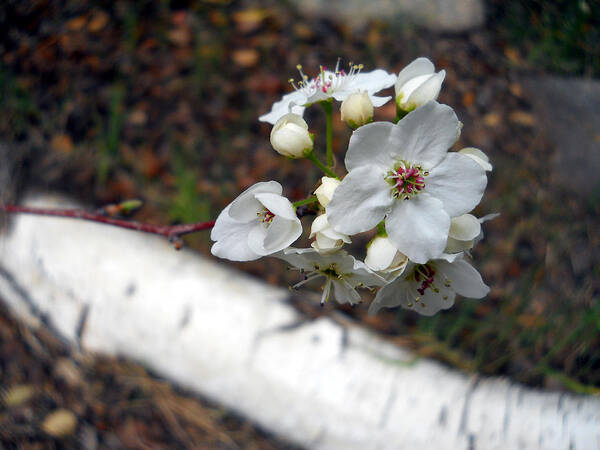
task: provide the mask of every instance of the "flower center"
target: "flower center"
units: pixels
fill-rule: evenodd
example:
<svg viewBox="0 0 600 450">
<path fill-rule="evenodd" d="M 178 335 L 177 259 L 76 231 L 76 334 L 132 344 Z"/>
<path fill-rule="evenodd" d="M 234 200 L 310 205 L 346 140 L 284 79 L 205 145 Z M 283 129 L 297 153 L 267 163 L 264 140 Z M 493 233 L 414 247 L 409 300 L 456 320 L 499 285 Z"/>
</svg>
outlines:
<svg viewBox="0 0 600 450">
<path fill-rule="evenodd" d="M 389 173 L 384 177 L 392 187 L 392 194 L 394 198 L 398 198 L 406 200 L 416 195 L 425 188 L 425 181 L 424 177 L 429 175 L 429 172 L 425 171 L 419 164 L 415 165 L 400 160 Z"/>
<path fill-rule="evenodd" d="M 344 85 L 352 81 L 356 75 L 358 75 L 364 66 L 361 64 L 350 63 L 348 73 L 343 69 L 339 70 L 340 60 L 339 57 L 334 72 L 329 71 L 325 66 L 321 66 L 318 74 L 313 79 L 304 73 L 300 64 L 296 66 L 300 74 L 300 79 L 297 83 L 292 77 L 289 81 L 295 90 L 301 90 L 308 98 L 319 91 L 325 94 L 331 94 L 337 90 L 342 89 Z"/>
<path fill-rule="evenodd" d="M 276 215 L 266 208 L 262 208 L 264 210 L 257 212 L 257 217 L 258 215 L 260 221 L 264 223 L 268 226 L 272 221 L 275 216 Z"/>
<path fill-rule="evenodd" d="M 416 281 L 420 282 L 420 286 L 417 290 L 420 295 L 424 295 L 426 290 L 431 287 L 434 291 L 437 289 L 433 283 L 434 283 L 435 270 L 428 264 L 423 265 L 418 265 L 415 267 L 414 276 Z"/>
</svg>

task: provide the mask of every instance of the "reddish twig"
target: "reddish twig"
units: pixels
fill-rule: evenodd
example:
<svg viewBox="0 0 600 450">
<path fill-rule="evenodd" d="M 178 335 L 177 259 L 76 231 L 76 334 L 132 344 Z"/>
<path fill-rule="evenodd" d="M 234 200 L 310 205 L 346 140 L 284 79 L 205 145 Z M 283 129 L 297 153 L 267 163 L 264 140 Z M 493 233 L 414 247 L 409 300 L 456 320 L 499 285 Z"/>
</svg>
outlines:
<svg viewBox="0 0 600 450">
<path fill-rule="evenodd" d="M 201 222 L 197 223 L 168 226 L 155 225 L 130 221 L 108 217 L 104 215 L 91 213 L 86 211 L 74 209 L 51 209 L 10 205 L 0 205 L 0 211 L 4 211 L 8 213 L 22 213 L 62 217 L 81 219 L 148 233 L 165 236 L 175 243 L 180 249 L 180 237 L 183 235 L 200 231 L 210 229 L 214 226 L 214 221 Z"/>
</svg>

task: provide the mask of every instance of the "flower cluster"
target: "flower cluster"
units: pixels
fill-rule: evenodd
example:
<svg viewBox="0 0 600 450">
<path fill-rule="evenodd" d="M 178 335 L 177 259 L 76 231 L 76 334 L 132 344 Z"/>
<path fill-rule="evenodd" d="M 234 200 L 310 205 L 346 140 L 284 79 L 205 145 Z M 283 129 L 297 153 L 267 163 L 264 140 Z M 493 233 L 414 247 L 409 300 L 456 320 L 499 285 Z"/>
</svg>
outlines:
<svg viewBox="0 0 600 450">
<path fill-rule="evenodd" d="M 482 150 L 473 148 L 451 151 L 459 136 L 462 125 L 451 107 L 436 102 L 445 76 L 445 70 L 437 71 L 427 58 L 418 58 L 396 75 L 380 69 L 365 73 L 362 65 L 351 64 L 347 71 L 340 69 L 339 60 L 333 72 L 321 67 L 316 77 L 309 78 L 299 65 L 300 81 L 289 80 L 295 90 L 281 99 L 260 120 L 273 124 L 270 141 L 277 152 L 290 158 L 308 158 L 326 174 L 312 196 L 294 203 L 283 197 L 281 185 L 274 181 L 258 183 L 248 189 L 221 212 L 211 233 L 213 255 L 236 261 L 247 261 L 270 255 L 282 259 L 299 270 L 305 278 L 293 288 L 323 278 L 322 303 L 328 300 L 332 292 L 337 302 L 355 304 L 362 300 L 357 288 L 379 289 L 368 311 L 373 314 L 383 307 L 401 306 L 427 316 L 453 305 L 456 294 L 471 298 L 483 298 L 489 291 L 478 272 L 466 261 L 471 249 L 482 237 L 481 224 L 494 216 L 489 215 L 479 219 L 469 213 L 480 203 L 487 183 L 486 172 L 493 168 Z M 347 173 L 339 178 L 334 170 L 331 131 L 333 99 L 341 102 L 341 119 L 353 129 L 344 160 Z M 323 105 L 327 117 L 326 164 L 314 153 L 314 137 L 302 116 L 304 109 L 314 104 Z M 395 91 L 397 117 L 394 122 L 373 122 L 374 107 L 380 107 L 392 98 L 375 96 L 380 91 L 393 86 Z M 311 246 L 307 248 L 290 247 L 303 233 L 297 210 L 301 205 L 311 205 L 316 215 L 310 229 Z M 372 238 L 367 245 L 364 263 L 351 255 L 343 248 L 353 242 L 350 236 L 370 231 Z"/>
</svg>

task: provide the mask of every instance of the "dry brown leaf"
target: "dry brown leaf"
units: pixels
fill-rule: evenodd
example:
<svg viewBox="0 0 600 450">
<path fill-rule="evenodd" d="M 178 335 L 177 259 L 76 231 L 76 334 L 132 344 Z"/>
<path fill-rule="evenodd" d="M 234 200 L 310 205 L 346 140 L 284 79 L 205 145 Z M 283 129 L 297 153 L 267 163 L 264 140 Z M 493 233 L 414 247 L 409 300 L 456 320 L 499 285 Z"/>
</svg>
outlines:
<svg viewBox="0 0 600 450">
<path fill-rule="evenodd" d="M 236 24 L 238 31 L 244 33 L 248 33 L 254 31 L 260 27 L 263 21 L 269 14 L 268 10 L 256 8 L 252 8 L 254 9 L 250 9 L 239 11 L 233 14 L 232 18 Z"/>
<path fill-rule="evenodd" d="M 92 32 L 99 32 L 108 24 L 109 18 L 108 14 L 107 14 L 102 11 L 98 11 L 94 13 L 88 25 L 88 30 Z"/>
<path fill-rule="evenodd" d="M 243 68 L 247 68 L 255 66 L 258 62 L 260 58 L 259 52 L 255 49 L 250 48 L 248 49 L 242 49 L 234 50 L 232 54 L 232 58 L 235 64 Z"/>
<path fill-rule="evenodd" d="M 531 114 L 525 111 L 514 111 L 509 114 L 510 121 L 521 125 L 530 127 L 534 126 L 536 122 L 535 117 Z"/>
<path fill-rule="evenodd" d="M 495 127 L 499 125 L 501 121 L 501 116 L 497 113 L 492 112 L 487 114 L 483 117 L 483 119 L 484 123 L 489 126 L 491 127 Z"/>
<path fill-rule="evenodd" d="M 72 19 L 68 21 L 66 25 L 67 29 L 71 30 L 72 31 L 78 31 L 82 29 L 85 25 L 87 22 L 87 18 L 83 15 Z"/>
<path fill-rule="evenodd" d="M 63 153 L 68 154 L 72 152 L 74 147 L 72 140 L 69 135 L 63 134 L 57 134 L 52 138 L 51 143 L 51 148 L 56 151 Z"/>
</svg>

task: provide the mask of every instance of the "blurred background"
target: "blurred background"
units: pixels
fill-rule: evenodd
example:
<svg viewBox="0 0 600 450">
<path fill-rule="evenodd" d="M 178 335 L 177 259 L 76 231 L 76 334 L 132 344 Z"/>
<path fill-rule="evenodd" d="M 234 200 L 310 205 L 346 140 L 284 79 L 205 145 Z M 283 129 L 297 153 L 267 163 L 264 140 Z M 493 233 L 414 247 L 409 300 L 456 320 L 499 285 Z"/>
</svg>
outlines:
<svg viewBox="0 0 600 450">
<path fill-rule="evenodd" d="M 317 1 L 284 0 L 96 1 L 6 1 L 0 8 L 0 186 L 4 203 L 17 203 L 27 190 L 59 191 L 95 207 L 136 197 L 145 203 L 134 219 L 163 225 L 212 219 L 244 189 L 259 181 L 278 180 L 292 201 L 306 197 L 322 175 L 307 161 L 289 161 L 273 151 L 269 143 L 270 125 L 257 122 L 290 87 L 286 80 L 297 75 L 296 64 L 312 75 L 322 65 L 334 66 L 337 58 L 396 73 L 415 58 L 423 55 L 448 72 L 438 101 L 453 106 L 464 126 L 457 148 L 472 146 L 485 150 L 494 166 L 484 199 L 475 212 L 478 216 L 500 211 L 501 216 L 485 225 L 485 240 L 473 250 L 474 262 L 492 291 L 484 301 L 459 300 L 454 308 L 427 319 L 405 310 L 389 310 L 367 319 L 367 304 L 341 310 L 402 345 L 464 371 L 505 376 L 530 386 L 589 394 L 600 393 L 600 251 L 600 83 L 600 3 L 596 1 L 437 0 Z M 150 445 L 197 445 L 290 448 L 232 414 L 152 377 L 142 368 L 124 361 L 87 359 L 71 364 L 64 345 L 49 333 L 33 333 L 17 323 L 3 306 L 0 312 L 0 373 L 5 400 L 0 413 L 0 442 L 5 446 L 25 442 L 43 445 L 53 440 L 30 423 L 32 415 L 42 420 L 51 411 L 64 406 L 91 425 L 84 432 L 102 444 L 146 442 Z M 285 286 L 297 281 L 279 260 L 265 259 L 235 266 L 273 284 Z M 343 173 L 343 155 L 350 133 L 334 107 L 334 149 L 338 149 L 338 170 Z M 316 106 L 305 114 L 318 148 L 324 148 L 324 113 Z M 322 308 L 301 294 L 292 300 L 308 316 L 326 315 L 341 308 L 333 302 Z M 186 244 L 211 258 L 208 232 L 186 237 Z M 392 120 L 396 112 L 393 101 L 377 110 L 375 120 Z M 356 240 L 357 250 L 367 240 Z"/>
</svg>

